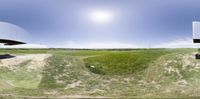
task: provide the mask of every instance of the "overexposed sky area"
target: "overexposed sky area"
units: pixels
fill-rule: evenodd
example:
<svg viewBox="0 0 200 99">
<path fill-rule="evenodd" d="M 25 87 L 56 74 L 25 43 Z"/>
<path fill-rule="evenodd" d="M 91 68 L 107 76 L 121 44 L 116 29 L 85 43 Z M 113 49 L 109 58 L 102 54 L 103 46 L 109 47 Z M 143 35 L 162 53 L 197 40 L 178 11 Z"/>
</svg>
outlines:
<svg viewBox="0 0 200 99">
<path fill-rule="evenodd" d="M 200 1 L 196 0 L 133 0 L 0 0 L 0 38 L 4 38 L 20 40 L 30 43 L 21 47 L 28 47 L 32 46 L 45 48 L 46 47 L 77 48 L 129 48 L 168 47 L 174 48 L 179 47 L 196 47 L 196 45 L 192 44 L 192 22 L 200 20 L 199 5 Z"/>
</svg>

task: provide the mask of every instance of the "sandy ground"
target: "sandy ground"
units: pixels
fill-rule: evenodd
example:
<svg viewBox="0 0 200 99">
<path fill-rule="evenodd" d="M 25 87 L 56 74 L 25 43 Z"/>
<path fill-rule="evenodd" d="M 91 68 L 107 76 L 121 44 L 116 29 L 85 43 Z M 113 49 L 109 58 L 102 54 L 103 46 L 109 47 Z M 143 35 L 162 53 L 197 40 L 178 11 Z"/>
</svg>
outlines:
<svg viewBox="0 0 200 99">
<path fill-rule="evenodd" d="M 0 67 L 6 67 L 11 69 L 18 68 L 16 67 L 22 63 L 27 62 L 25 61 L 30 61 L 27 66 L 29 66 L 26 68 L 31 69 L 35 69 L 41 67 L 43 67 L 45 64 L 46 63 L 45 60 L 46 59 L 52 55 L 49 54 L 28 54 L 24 55 L 14 55 L 17 56 L 12 58 L 6 59 L 1 59 L 0 62 Z"/>
</svg>

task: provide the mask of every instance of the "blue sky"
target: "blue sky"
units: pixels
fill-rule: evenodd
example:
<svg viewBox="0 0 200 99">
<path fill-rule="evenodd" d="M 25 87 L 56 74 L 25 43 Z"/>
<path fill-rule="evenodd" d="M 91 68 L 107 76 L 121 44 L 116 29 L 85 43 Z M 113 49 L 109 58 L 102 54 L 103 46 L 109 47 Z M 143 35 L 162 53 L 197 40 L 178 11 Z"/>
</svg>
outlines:
<svg viewBox="0 0 200 99">
<path fill-rule="evenodd" d="M 181 46 L 185 46 L 191 43 L 192 35 L 192 21 L 196 21 L 200 20 L 200 5 L 199 7 L 200 1 L 198 0 L 139 0 L 0 0 L 0 22 L 4 22 L 12 24 L 24 29 L 29 34 L 31 39 L 28 40 L 28 43 L 33 44 L 40 44 L 45 45 L 49 47 L 70 47 L 79 48 L 89 47 L 93 48 L 97 47 L 101 48 L 114 47 L 150 47 L 148 46 L 157 47 L 171 46 L 179 47 L 175 44 L 180 44 Z M 93 20 L 94 16 L 89 16 L 93 13 L 97 12 L 100 11 L 107 13 L 112 17 L 102 24 L 103 23 L 93 22 L 96 20 Z"/>
</svg>

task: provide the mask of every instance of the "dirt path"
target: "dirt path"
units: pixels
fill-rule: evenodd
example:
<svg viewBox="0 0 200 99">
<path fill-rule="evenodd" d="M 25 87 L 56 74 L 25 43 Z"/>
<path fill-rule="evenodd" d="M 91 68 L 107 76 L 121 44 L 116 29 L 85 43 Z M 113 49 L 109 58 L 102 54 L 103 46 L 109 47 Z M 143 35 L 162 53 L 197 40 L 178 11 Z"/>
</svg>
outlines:
<svg viewBox="0 0 200 99">
<path fill-rule="evenodd" d="M 12 58 L 6 59 L 4 59 L 0 60 L 0 67 L 6 67 L 11 69 L 16 68 L 16 66 L 20 65 L 22 63 L 27 61 L 31 61 L 28 63 L 28 69 L 35 69 L 39 67 L 43 67 L 45 64 L 45 59 L 46 59 L 52 55 L 49 54 L 28 54 L 24 55 L 14 55 L 17 56 Z"/>
</svg>

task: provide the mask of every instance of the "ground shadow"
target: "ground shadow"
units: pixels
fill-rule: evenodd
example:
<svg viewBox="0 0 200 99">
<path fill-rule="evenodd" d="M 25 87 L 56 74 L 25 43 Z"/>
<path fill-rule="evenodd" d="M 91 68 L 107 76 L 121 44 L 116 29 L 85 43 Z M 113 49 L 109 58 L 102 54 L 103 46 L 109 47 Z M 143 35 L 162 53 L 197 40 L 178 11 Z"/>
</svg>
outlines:
<svg viewBox="0 0 200 99">
<path fill-rule="evenodd" d="M 2 54 L 4 55 L 0 55 L 0 59 L 7 59 L 17 57 L 9 54 Z"/>
</svg>

